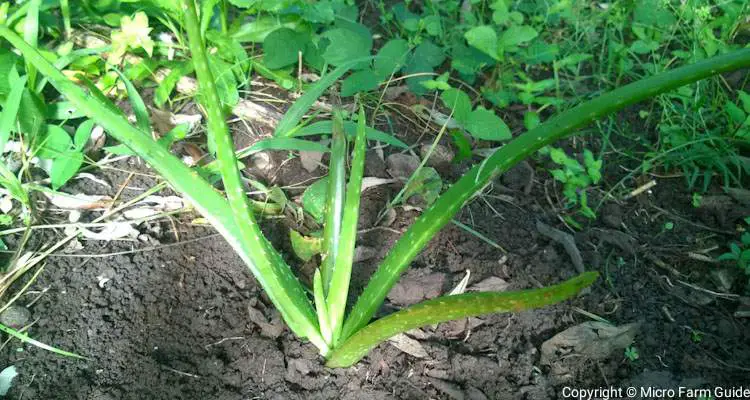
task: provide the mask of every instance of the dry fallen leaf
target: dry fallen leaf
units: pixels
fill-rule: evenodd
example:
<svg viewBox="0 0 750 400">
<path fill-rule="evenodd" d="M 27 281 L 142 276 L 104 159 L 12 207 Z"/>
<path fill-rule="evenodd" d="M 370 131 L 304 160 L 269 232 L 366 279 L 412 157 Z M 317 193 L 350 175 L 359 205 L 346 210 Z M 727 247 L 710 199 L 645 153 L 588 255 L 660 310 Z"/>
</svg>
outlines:
<svg viewBox="0 0 750 400">
<path fill-rule="evenodd" d="M 369 188 L 376 187 L 382 185 L 398 182 L 398 180 L 394 179 L 388 179 L 373 177 L 364 177 L 362 182 L 361 191 L 363 192 Z"/>
<path fill-rule="evenodd" d="M 300 161 L 302 165 L 305 170 L 311 173 L 318 169 L 320 165 L 323 156 L 323 152 L 311 151 L 300 151 Z"/>
<path fill-rule="evenodd" d="M 541 349 L 541 364 L 549 365 L 558 360 L 574 355 L 593 360 L 599 360 L 607 357 L 615 351 L 621 351 L 632 343 L 638 331 L 640 323 L 633 323 L 617 326 L 597 321 L 590 321 L 569 328 L 544 342 Z"/>
<path fill-rule="evenodd" d="M 423 347 L 418 341 L 414 339 L 409 337 L 402 333 L 392 337 L 389 339 L 389 343 L 401 351 L 408 354 L 418 358 L 428 358 L 429 356 L 425 349 Z"/>
<path fill-rule="evenodd" d="M 69 194 L 58 192 L 55 193 L 43 192 L 53 205 L 61 209 L 68 210 L 103 210 L 109 208 L 112 202 L 112 198 L 108 196 L 98 195 L 74 194 Z"/>
<path fill-rule="evenodd" d="M 111 185 L 103 179 L 99 178 L 94 175 L 90 173 L 82 172 L 80 172 L 73 178 L 77 180 L 82 179 L 86 179 L 90 180 L 107 188 L 111 188 Z"/>
<path fill-rule="evenodd" d="M 130 222 L 112 222 L 103 227 L 97 232 L 84 228 L 77 228 L 80 235 L 88 239 L 108 241 L 126 238 L 133 239 L 137 238 L 140 232 L 133 227 Z M 65 233 L 70 234 L 75 232 L 76 228 L 74 227 L 69 227 L 73 231 Z"/>
<path fill-rule="evenodd" d="M 405 180 L 412 176 L 419 166 L 420 165 L 420 161 L 418 157 L 412 155 L 399 153 L 389 155 L 386 159 L 387 171 L 392 177 Z"/>
<path fill-rule="evenodd" d="M 471 273 L 469 269 L 467 269 L 465 275 L 462 279 L 456 286 L 448 295 L 450 296 L 464 293 L 466 291 L 467 285 L 471 275 Z"/>
<path fill-rule="evenodd" d="M 510 285 L 504 280 L 498 277 L 489 277 L 469 287 L 469 290 L 474 291 L 482 292 L 495 291 L 505 291 Z"/>
</svg>

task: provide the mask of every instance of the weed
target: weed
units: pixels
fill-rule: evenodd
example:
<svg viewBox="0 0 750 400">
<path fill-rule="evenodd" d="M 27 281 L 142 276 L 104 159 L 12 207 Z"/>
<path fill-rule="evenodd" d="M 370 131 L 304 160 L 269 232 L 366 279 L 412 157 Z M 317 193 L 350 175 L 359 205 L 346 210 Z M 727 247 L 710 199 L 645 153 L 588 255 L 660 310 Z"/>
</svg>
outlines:
<svg viewBox="0 0 750 400">
<path fill-rule="evenodd" d="M 583 157 L 584 161 L 583 165 L 577 160 L 568 156 L 562 149 L 552 147 L 541 150 L 540 153 L 544 154 L 548 154 L 553 162 L 562 167 L 550 171 L 552 175 L 555 179 L 563 184 L 563 194 L 567 200 L 569 205 L 577 205 L 582 215 L 588 218 L 595 219 L 596 215 L 592 209 L 588 206 L 588 196 L 586 191 L 591 185 L 596 184 L 601 180 L 601 174 L 602 160 L 595 158 L 590 150 L 584 148 Z"/>
<path fill-rule="evenodd" d="M 630 362 L 634 362 L 639 359 L 640 356 L 637 348 L 636 347 L 631 345 L 624 349 L 624 355 Z"/>
<path fill-rule="evenodd" d="M 738 268 L 746 274 L 750 276 L 750 232 L 744 232 L 741 236 L 739 242 L 730 242 L 729 247 L 730 251 L 719 256 L 717 260 L 724 261 L 733 261 Z"/>
</svg>

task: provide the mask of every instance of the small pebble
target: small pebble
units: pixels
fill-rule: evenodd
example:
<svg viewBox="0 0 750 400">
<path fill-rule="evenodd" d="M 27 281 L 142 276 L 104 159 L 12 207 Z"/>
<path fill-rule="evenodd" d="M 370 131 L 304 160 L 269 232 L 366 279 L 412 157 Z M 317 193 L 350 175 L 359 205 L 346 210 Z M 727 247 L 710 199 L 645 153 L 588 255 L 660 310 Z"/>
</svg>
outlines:
<svg viewBox="0 0 750 400">
<path fill-rule="evenodd" d="M 31 319 L 31 312 L 26 308 L 22 306 L 18 305 L 10 305 L 0 316 L 0 322 L 4 325 L 13 329 L 19 329 L 25 326 Z"/>
</svg>

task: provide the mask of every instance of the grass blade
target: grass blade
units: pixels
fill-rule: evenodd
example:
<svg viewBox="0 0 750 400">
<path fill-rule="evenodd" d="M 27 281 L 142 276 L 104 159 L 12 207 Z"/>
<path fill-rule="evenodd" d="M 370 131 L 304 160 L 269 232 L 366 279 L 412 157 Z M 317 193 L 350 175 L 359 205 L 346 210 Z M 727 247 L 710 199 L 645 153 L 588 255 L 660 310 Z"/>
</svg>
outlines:
<svg viewBox="0 0 750 400">
<path fill-rule="evenodd" d="M 39 11 L 43 0 L 29 0 L 29 7 L 24 22 L 24 39 L 28 44 L 34 48 L 38 48 L 39 20 Z M 29 88 L 34 88 L 36 81 L 37 72 L 35 67 L 27 62 L 26 65 L 26 70 L 29 84 Z"/>
<path fill-rule="evenodd" d="M 151 134 L 151 123 L 148 110 L 138 91 L 132 83 L 120 70 L 115 68 L 114 70 L 119 76 L 125 86 L 129 101 L 133 109 L 136 119 L 136 126 L 145 133 L 150 136 Z"/>
<path fill-rule="evenodd" d="M 349 286 L 356 242 L 361 190 L 363 180 L 366 148 L 365 125 L 366 117 L 363 109 L 360 104 L 357 135 L 355 141 L 349 181 L 346 190 L 346 196 L 343 214 L 339 243 L 334 266 L 327 300 L 330 321 L 333 332 L 333 343 L 336 344 L 341 333 L 349 290 Z"/>
<path fill-rule="evenodd" d="M 299 98 L 285 114 L 283 118 L 279 121 L 273 135 L 277 137 L 286 136 L 290 136 L 305 114 L 325 91 L 354 66 L 358 65 L 365 61 L 372 59 L 372 56 L 355 59 L 343 64 L 328 74 L 323 77 L 306 91 L 304 95 Z"/>
<path fill-rule="evenodd" d="M 350 366 L 359 360 L 378 344 L 395 335 L 419 327 L 468 317 L 500 312 L 514 312 L 551 305 L 565 300 L 574 296 L 584 288 L 589 286 L 599 277 L 597 272 L 587 272 L 562 283 L 544 288 L 510 292 L 492 292 L 470 293 L 435 298 L 409 307 L 378 320 L 358 331 L 331 353 L 326 365 L 333 368 Z"/>
<path fill-rule="evenodd" d="M 60 0 L 61 13 L 63 18 L 64 30 L 66 39 L 70 38 L 72 34 L 71 19 L 71 13 L 70 9 L 69 0 Z"/>
<path fill-rule="evenodd" d="M 323 251 L 324 259 L 322 260 L 321 271 L 325 294 L 328 295 L 333 273 L 339 253 L 339 243 L 341 236 L 343 214 L 345 198 L 346 172 L 346 155 L 347 146 L 346 137 L 343 130 L 343 118 L 340 112 L 335 112 L 332 128 L 332 140 L 329 166 L 328 183 L 323 239 Z"/>
<path fill-rule="evenodd" d="M 295 137 L 299 137 L 312 135 L 327 134 L 332 130 L 332 121 L 318 121 L 298 129 L 293 132 L 290 136 Z M 376 129 L 370 127 L 366 127 L 366 136 L 368 140 L 378 141 L 384 143 L 403 149 L 410 147 L 394 136 Z M 355 137 L 358 128 L 357 124 L 349 121 L 344 121 L 344 130 L 347 135 L 351 137 Z"/>
<path fill-rule="evenodd" d="M 314 311 L 302 286 L 278 253 L 263 235 L 255 219 L 250 211 L 250 202 L 245 192 L 232 141 L 213 75 L 210 69 L 209 64 L 200 30 L 200 24 L 196 12 L 194 0 L 182 0 L 189 44 L 198 81 L 202 104 L 206 109 L 209 134 L 213 139 L 216 146 L 217 159 L 226 191 L 228 202 L 237 221 L 238 235 L 235 239 L 241 242 L 244 249 L 250 256 L 250 262 L 256 267 L 259 274 L 269 285 L 265 288 L 286 321 L 298 335 L 309 339 L 325 354 L 328 350 L 326 343 L 321 337 Z"/>
<path fill-rule="evenodd" d="M 648 98 L 710 76 L 743 68 L 750 67 L 750 49 L 744 49 L 705 60 L 695 64 L 685 66 L 641 80 L 619 88 L 577 106 L 554 117 L 516 138 L 498 150 L 479 165 L 475 166 L 438 198 L 436 202 L 422 214 L 397 242 L 380 265 L 355 305 L 344 327 L 343 338 L 349 337 L 368 323 L 404 270 L 436 233 L 447 224 L 471 197 L 492 179 L 543 147 L 575 132 L 580 128 L 601 117 Z"/>
<path fill-rule="evenodd" d="M 13 129 L 16 122 L 18 113 L 22 98 L 23 92 L 26 86 L 27 76 L 19 77 L 17 72 L 14 67 L 11 71 L 10 78 L 11 90 L 2 109 L 2 114 L 0 114 L 0 154 L 2 154 L 6 144 L 10 137 L 10 134 Z"/>
<path fill-rule="evenodd" d="M 88 359 L 88 358 L 50 346 L 34 339 L 25 334 L 15 330 L 0 323 L 0 331 L 1 331 L 20 340 L 25 343 L 27 343 L 40 348 L 54 353 L 60 355 L 73 358 L 82 359 Z"/>
</svg>

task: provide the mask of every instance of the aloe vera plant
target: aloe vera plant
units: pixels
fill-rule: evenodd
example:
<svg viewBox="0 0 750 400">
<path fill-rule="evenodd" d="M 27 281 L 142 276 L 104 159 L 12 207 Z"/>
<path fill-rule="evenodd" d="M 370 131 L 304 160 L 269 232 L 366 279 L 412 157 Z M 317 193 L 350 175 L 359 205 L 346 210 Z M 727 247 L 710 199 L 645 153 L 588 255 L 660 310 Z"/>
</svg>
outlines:
<svg viewBox="0 0 750 400">
<path fill-rule="evenodd" d="M 511 141 L 464 175 L 421 215 L 389 252 L 350 312 L 346 313 L 355 239 L 366 142 L 365 114 L 360 107 L 347 182 L 346 160 L 350 141 L 344 132 L 345 122 L 340 114 L 334 115 L 331 132 L 332 138 L 322 263 L 313 278 L 312 298 L 277 251 L 261 233 L 246 195 L 226 119 L 208 62 L 194 0 L 180 0 L 193 60 L 200 87 L 198 99 L 206 110 L 209 137 L 215 144 L 218 167 L 226 191 L 222 193 L 152 139 L 150 133 L 131 125 L 98 95 L 90 96 L 80 87 L 69 80 L 43 56 L 8 27 L 0 24 L 0 35 L 19 51 L 35 74 L 41 74 L 82 113 L 91 118 L 147 162 L 194 205 L 226 239 L 247 265 L 293 332 L 315 345 L 331 367 L 349 366 L 361 359 L 370 349 L 393 335 L 417 327 L 465 317 L 497 312 L 512 312 L 556 303 L 572 297 L 595 281 L 597 273 L 588 272 L 559 284 L 540 289 L 499 293 L 486 292 L 439 297 L 407 308 L 373 322 L 372 318 L 399 277 L 426 244 L 465 204 L 493 178 L 542 147 L 555 141 L 598 118 L 641 100 L 712 75 L 750 66 L 750 49 L 720 56 L 627 85 L 564 112 Z M 312 102 L 304 95 L 276 130 L 280 136 L 292 131 Z M 340 67 L 307 94 L 320 92 L 345 72 Z"/>
</svg>

